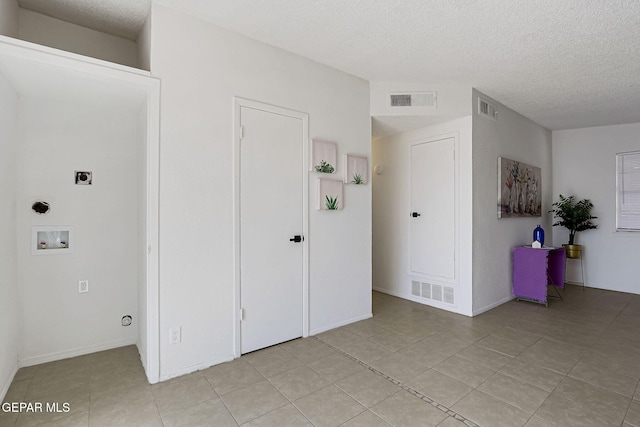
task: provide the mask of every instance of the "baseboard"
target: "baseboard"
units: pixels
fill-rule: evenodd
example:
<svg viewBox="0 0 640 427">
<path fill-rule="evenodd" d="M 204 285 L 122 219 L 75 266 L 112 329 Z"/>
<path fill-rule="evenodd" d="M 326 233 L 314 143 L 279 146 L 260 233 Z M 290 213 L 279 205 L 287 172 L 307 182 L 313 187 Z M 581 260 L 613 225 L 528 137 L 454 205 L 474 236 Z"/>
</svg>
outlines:
<svg viewBox="0 0 640 427">
<path fill-rule="evenodd" d="M 508 302 L 516 298 L 512 295 L 507 297 L 506 297 L 501 300 L 498 301 L 473 311 L 473 316 L 476 316 Z"/>
<path fill-rule="evenodd" d="M 7 380 L 3 386 L 0 393 L 0 402 L 3 402 L 5 398 L 13 380 L 19 368 L 19 364 L 17 362 L 11 374 L 7 379 Z"/>
<path fill-rule="evenodd" d="M 136 344 L 140 358 L 141 363 L 145 372 L 147 372 L 147 368 L 146 359 L 142 354 L 139 347 Z"/>
<path fill-rule="evenodd" d="M 147 376 L 147 379 L 150 383 L 149 379 L 147 367 L 147 361 L 145 356 L 141 350 L 140 352 L 140 346 L 138 340 L 136 343 L 136 348 L 137 348 L 141 364 L 142 364 L 144 372 L 145 372 L 145 376 Z"/>
<path fill-rule="evenodd" d="M 137 345 L 137 341 L 134 337 L 133 339 L 119 340 L 98 344 L 86 347 L 81 347 L 69 350 L 30 357 L 19 360 L 19 366 L 22 367 L 31 366 L 40 364 L 64 359 L 116 348 L 131 345 Z"/>
<path fill-rule="evenodd" d="M 379 288 L 373 288 L 374 291 L 386 294 L 403 299 L 411 301 L 416 303 L 456 314 L 459 314 L 464 316 L 471 317 L 471 315 L 467 313 L 458 310 L 458 308 L 451 305 L 446 304 L 438 305 L 436 301 L 423 298 L 417 297 L 411 294 L 407 295 L 387 289 Z"/>
<path fill-rule="evenodd" d="M 333 324 L 312 330 L 309 333 L 310 336 L 316 335 L 320 333 L 353 323 L 363 320 L 365 320 L 373 317 L 372 312 L 367 314 L 363 315 Z"/>
<path fill-rule="evenodd" d="M 418 300 L 418 299 L 411 295 L 405 295 L 399 292 L 394 291 L 382 288 L 374 287 L 373 286 L 372 290 L 378 292 L 404 299 L 407 299 L 415 302 L 422 303 L 422 301 Z"/>
<path fill-rule="evenodd" d="M 573 281 L 566 280 L 565 282 L 565 286 L 566 284 L 570 285 L 577 286 L 583 287 L 582 286 L 586 287 L 590 287 L 581 282 Z M 624 291 L 618 291 L 621 292 L 626 292 Z M 600 289 L 602 289 L 601 287 Z M 611 290 L 610 288 L 609 290 Z"/>
<path fill-rule="evenodd" d="M 231 355 L 225 358 L 211 360 L 203 363 L 186 367 L 177 371 L 165 373 L 160 375 L 160 382 L 188 374 L 201 370 L 209 368 L 218 364 L 234 360 L 234 356 Z"/>
</svg>

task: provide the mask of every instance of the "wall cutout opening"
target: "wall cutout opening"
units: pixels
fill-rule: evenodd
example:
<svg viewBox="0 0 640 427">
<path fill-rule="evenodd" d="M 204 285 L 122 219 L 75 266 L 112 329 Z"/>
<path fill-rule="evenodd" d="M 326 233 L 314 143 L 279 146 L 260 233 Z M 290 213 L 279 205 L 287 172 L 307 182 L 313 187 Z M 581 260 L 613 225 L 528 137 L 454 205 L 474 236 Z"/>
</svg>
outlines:
<svg viewBox="0 0 640 427">
<path fill-rule="evenodd" d="M 32 204 L 32 210 L 38 214 L 44 214 L 48 213 L 50 209 L 50 205 L 46 202 L 42 201 L 37 201 Z"/>
<path fill-rule="evenodd" d="M 31 247 L 32 255 L 59 254 L 69 253 L 73 252 L 74 239 L 73 226 L 32 226 Z"/>
</svg>

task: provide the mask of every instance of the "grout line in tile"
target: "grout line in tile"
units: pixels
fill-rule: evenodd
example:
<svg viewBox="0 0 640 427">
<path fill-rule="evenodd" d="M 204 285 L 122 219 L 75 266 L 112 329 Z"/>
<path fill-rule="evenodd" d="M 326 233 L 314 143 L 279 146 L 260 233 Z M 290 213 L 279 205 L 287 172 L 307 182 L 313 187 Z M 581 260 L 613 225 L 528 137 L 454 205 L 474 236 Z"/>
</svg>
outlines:
<svg viewBox="0 0 640 427">
<path fill-rule="evenodd" d="M 439 403 L 427 396 L 411 387 L 379 370 L 349 354 L 316 337 L 311 338 L 318 340 L 332 348 L 336 351 L 366 368 L 370 371 L 403 389 L 411 394 L 450 416 L 455 418 L 470 427 L 480 427 L 480 426 L 462 415 L 454 411 L 446 406 Z"/>
<path fill-rule="evenodd" d="M 219 394 L 218 398 L 228 412 L 234 420 L 239 427 L 240 425 L 240 424 L 237 419 L 228 407 L 220 395 Z M 164 426 L 164 421 L 163 424 Z"/>
<path fill-rule="evenodd" d="M 636 388 L 632 394 L 631 398 L 623 419 L 623 423 L 625 423 L 630 410 L 631 410 L 631 407 L 634 403 L 635 399 L 634 398 L 635 394 L 640 386 L 640 380 L 639 382 L 636 386 Z"/>
</svg>

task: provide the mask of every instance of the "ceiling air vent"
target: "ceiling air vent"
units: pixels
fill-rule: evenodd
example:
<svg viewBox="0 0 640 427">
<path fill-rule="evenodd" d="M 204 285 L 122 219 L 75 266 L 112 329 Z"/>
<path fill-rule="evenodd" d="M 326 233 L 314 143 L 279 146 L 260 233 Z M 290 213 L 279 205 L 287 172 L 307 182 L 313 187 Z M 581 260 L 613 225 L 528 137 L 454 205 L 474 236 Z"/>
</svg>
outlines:
<svg viewBox="0 0 640 427">
<path fill-rule="evenodd" d="M 481 98 L 478 98 L 478 114 L 493 120 L 497 120 L 497 109 L 495 105 Z"/>
<path fill-rule="evenodd" d="M 393 107 L 436 107 L 437 96 L 436 92 L 409 92 L 405 93 L 398 93 L 390 94 L 390 105 Z"/>
</svg>

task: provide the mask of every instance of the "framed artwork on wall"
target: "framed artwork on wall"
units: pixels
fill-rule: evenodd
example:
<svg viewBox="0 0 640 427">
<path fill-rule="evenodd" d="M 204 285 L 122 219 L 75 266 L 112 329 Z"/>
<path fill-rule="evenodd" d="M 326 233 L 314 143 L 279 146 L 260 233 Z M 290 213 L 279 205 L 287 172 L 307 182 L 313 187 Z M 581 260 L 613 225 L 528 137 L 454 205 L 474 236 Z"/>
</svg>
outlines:
<svg viewBox="0 0 640 427">
<path fill-rule="evenodd" d="M 317 140 L 311 140 L 311 160 L 310 171 L 313 171 L 321 173 L 335 173 L 337 165 L 337 147 L 336 143 L 332 142 Z"/>
<path fill-rule="evenodd" d="M 501 157 L 498 157 L 498 204 L 497 208 L 498 218 L 527 217 L 542 217 L 542 197 L 541 168 L 533 166 L 520 162 Z"/>
<path fill-rule="evenodd" d="M 368 161 L 367 157 L 348 154 L 344 155 L 345 161 L 345 170 L 344 183 L 347 184 L 366 185 L 368 181 Z"/>
<path fill-rule="evenodd" d="M 317 181 L 317 189 L 318 197 L 317 210 L 327 210 L 331 211 L 336 210 L 341 210 L 344 208 L 343 189 L 343 182 L 340 180 L 319 178 Z"/>
</svg>

